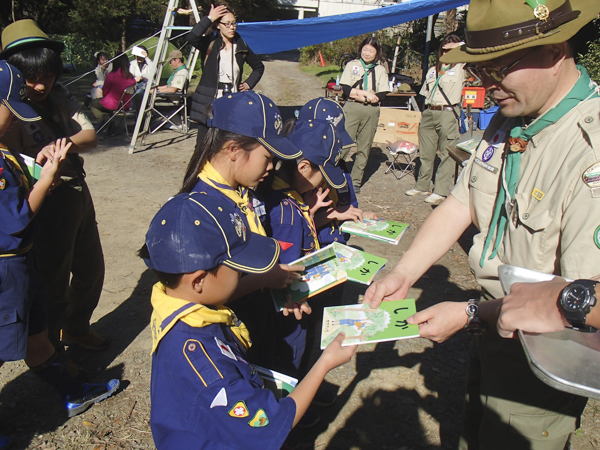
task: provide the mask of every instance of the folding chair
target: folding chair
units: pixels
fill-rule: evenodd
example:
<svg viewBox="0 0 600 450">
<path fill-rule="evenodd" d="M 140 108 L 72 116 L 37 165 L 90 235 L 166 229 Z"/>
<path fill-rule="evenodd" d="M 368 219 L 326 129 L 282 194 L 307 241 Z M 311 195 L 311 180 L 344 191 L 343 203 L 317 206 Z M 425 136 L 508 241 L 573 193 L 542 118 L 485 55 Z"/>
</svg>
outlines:
<svg viewBox="0 0 600 450">
<path fill-rule="evenodd" d="M 119 116 L 124 124 L 125 129 L 128 139 L 129 135 L 127 125 L 126 116 L 137 117 L 137 113 L 135 111 L 133 99 L 137 94 L 136 89 L 136 85 L 132 85 L 124 90 L 121 96 L 118 104 L 118 108 L 114 111 L 113 115 L 107 120 L 104 123 L 97 131 L 98 133 L 104 129 L 114 118 Z"/>
<path fill-rule="evenodd" d="M 398 181 L 408 174 L 415 174 L 416 167 L 416 163 L 415 161 L 419 154 L 418 146 L 414 145 L 406 145 L 406 141 L 400 140 L 393 143 L 388 142 L 387 150 L 388 150 L 393 159 L 389 163 L 387 170 L 385 171 L 386 175 L 391 170 Z M 405 167 L 399 176 L 395 164 L 398 162 L 405 164 Z M 402 158 L 399 162 L 398 158 Z"/>
<path fill-rule="evenodd" d="M 188 110 L 187 101 L 189 97 L 188 92 L 189 80 L 186 79 L 183 87 L 180 92 L 172 93 L 157 93 L 156 97 L 166 101 L 162 103 L 163 104 L 155 102 L 152 110 L 163 119 L 160 124 L 150 131 L 151 134 L 157 131 L 167 123 L 169 123 L 174 126 L 176 130 L 184 134 L 188 134 L 189 130 L 188 119 Z M 175 110 L 168 113 L 164 114 L 155 107 L 158 106 L 171 106 L 175 105 Z M 181 112 L 181 126 L 173 122 L 173 118 Z"/>
</svg>

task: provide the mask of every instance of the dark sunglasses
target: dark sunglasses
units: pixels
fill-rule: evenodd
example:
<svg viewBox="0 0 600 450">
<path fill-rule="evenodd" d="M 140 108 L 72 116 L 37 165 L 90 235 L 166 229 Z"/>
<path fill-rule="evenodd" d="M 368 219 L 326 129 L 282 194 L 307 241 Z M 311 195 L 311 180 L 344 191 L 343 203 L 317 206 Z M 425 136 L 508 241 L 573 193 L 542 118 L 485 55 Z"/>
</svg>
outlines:
<svg viewBox="0 0 600 450">
<path fill-rule="evenodd" d="M 484 76 L 492 79 L 497 82 L 502 82 L 506 77 L 508 71 L 512 69 L 535 49 L 532 49 L 512 63 L 502 68 L 488 67 L 479 67 L 475 65 L 468 68 L 472 75 L 482 80 Z"/>
</svg>

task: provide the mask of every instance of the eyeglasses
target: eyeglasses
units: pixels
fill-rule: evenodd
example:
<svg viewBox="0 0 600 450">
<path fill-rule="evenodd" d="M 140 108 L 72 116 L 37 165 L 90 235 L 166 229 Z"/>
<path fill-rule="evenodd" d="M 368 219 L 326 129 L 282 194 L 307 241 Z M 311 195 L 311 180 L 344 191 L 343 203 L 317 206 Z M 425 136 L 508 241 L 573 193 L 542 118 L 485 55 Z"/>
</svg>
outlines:
<svg viewBox="0 0 600 450">
<path fill-rule="evenodd" d="M 512 63 L 502 68 L 489 67 L 485 67 L 471 66 L 468 70 L 475 76 L 480 79 L 483 79 L 484 76 L 492 79 L 497 82 L 502 82 L 506 77 L 508 71 L 513 68 L 535 49 L 532 49 Z"/>
<path fill-rule="evenodd" d="M 227 28 L 235 28 L 237 27 L 237 23 L 235 22 L 226 22 L 228 23 L 221 22 L 221 26 L 222 25 Z"/>
</svg>

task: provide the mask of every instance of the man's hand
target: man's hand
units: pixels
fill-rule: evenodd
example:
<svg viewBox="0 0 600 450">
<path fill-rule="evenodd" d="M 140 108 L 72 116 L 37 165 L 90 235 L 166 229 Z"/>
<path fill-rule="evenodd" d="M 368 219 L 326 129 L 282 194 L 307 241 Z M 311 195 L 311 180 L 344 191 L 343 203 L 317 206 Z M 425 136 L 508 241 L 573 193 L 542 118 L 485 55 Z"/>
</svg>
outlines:
<svg viewBox="0 0 600 450">
<path fill-rule="evenodd" d="M 395 270 L 382 278 L 373 282 L 366 292 L 364 298 L 363 303 L 368 303 L 372 309 L 378 308 L 382 301 L 404 299 L 408 293 L 408 291 L 412 284 L 411 282 Z"/>
<path fill-rule="evenodd" d="M 498 332 L 502 337 L 514 337 L 517 330 L 522 330 L 527 332 L 540 333 L 558 331 L 563 329 L 569 324 L 563 316 L 558 305 L 558 298 L 562 290 L 568 283 L 560 277 L 556 277 L 552 280 L 538 283 L 516 283 L 512 285 L 510 293 L 503 299 L 497 324 Z"/>
<path fill-rule="evenodd" d="M 467 302 L 443 302 L 438 304 L 434 305 L 407 318 L 407 322 L 411 324 L 418 324 L 420 336 L 439 343 L 443 342 L 466 325 L 468 318 L 466 311 Z"/>
</svg>

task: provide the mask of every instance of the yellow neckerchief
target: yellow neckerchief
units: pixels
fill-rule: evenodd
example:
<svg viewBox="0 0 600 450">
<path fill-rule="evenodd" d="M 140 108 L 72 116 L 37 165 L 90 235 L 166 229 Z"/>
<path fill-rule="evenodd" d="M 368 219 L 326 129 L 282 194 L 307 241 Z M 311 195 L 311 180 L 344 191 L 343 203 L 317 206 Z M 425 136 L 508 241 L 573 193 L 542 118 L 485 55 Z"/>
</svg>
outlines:
<svg viewBox="0 0 600 450">
<path fill-rule="evenodd" d="M 15 174 L 19 176 L 21 182 L 29 192 L 31 184 L 28 177 L 29 173 L 26 169 L 23 168 L 17 159 L 12 153 L 9 149 L 2 144 L 0 144 L 0 152 L 2 157 L 6 160 L 10 161 L 10 165 L 11 165 Z M 24 172 L 27 171 L 27 173 Z"/>
<path fill-rule="evenodd" d="M 165 286 L 158 282 L 153 287 L 151 301 L 153 308 L 151 326 L 153 342 L 152 353 L 154 353 L 160 341 L 176 323 L 179 319 L 190 326 L 198 328 L 214 324 L 224 324 L 228 326 L 246 351 L 252 345 L 249 333 L 245 325 L 237 318 L 232 310 L 224 306 L 217 306 L 213 309 L 203 305 L 190 302 L 167 295 Z"/>
<path fill-rule="evenodd" d="M 245 214 L 250 230 L 255 233 L 265 236 L 267 235 L 258 217 L 254 212 L 247 188 L 240 186 L 241 191 L 232 188 L 220 173 L 207 161 L 200 172 L 198 178 L 217 190 L 236 203 L 241 212 Z"/>
<path fill-rule="evenodd" d="M 310 209 L 308 205 L 306 205 L 302 196 L 293 189 L 285 182 L 275 175 L 272 184 L 272 189 L 281 192 L 286 196 L 294 200 L 292 204 L 298 208 L 308 225 L 315 244 L 315 250 L 320 249 L 316 228 L 313 217 L 310 214 Z"/>
</svg>

